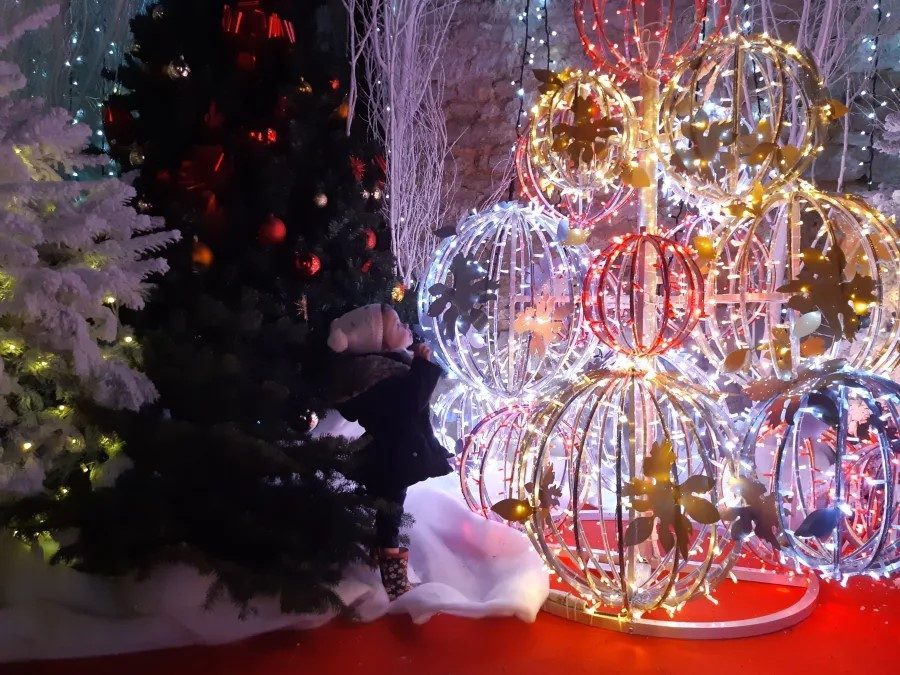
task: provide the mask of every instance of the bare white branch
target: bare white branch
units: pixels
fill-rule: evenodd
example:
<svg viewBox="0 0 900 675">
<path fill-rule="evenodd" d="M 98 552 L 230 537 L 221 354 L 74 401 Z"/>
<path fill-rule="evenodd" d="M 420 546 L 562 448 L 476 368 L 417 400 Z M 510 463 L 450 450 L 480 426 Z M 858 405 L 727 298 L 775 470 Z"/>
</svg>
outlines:
<svg viewBox="0 0 900 675">
<path fill-rule="evenodd" d="M 443 110 L 444 76 L 442 56 L 450 22 L 459 0 L 343 0 L 348 13 L 351 66 L 363 59 L 366 83 L 366 101 L 372 133 L 384 144 L 387 164 L 384 209 L 391 228 L 392 248 L 397 260 L 398 273 L 407 285 L 421 277 L 435 244 L 432 232 L 446 216 L 447 196 L 455 186 L 443 176 L 450 149 Z M 351 100 L 359 95 L 354 81 L 351 85 Z"/>
</svg>

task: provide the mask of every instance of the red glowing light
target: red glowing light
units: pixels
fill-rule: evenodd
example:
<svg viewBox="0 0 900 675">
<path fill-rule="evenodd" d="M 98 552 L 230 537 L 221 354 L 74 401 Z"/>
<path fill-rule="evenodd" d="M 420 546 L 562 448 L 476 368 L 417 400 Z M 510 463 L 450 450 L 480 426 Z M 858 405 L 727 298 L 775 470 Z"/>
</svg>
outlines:
<svg viewBox="0 0 900 675">
<path fill-rule="evenodd" d="M 623 354 L 636 357 L 644 357 L 658 355 L 678 346 L 686 339 L 699 320 L 704 305 L 703 280 L 699 269 L 687 249 L 675 241 L 653 234 L 629 234 L 618 238 L 593 261 L 588 271 L 583 288 L 583 302 L 586 318 L 592 330 L 605 344 Z"/>
<path fill-rule="evenodd" d="M 694 49 L 704 24 L 708 24 L 711 6 L 717 5 L 716 23 L 707 27 L 706 39 L 719 33 L 723 27 L 730 5 L 730 0 L 694 0 L 694 21 L 687 35 L 677 44 L 674 28 L 678 14 L 675 0 L 661 0 L 654 5 L 655 10 L 651 13 L 640 0 L 629 0 L 625 3 L 617 2 L 611 8 L 608 0 L 575 0 L 574 7 L 575 22 L 586 54 L 597 67 L 622 77 L 634 78 L 647 73 L 664 80 L 678 61 Z M 624 36 L 622 22 L 616 20 L 615 25 L 620 42 L 613 41 L 608 33 L 611 25 L 608 16 L 624 17 Z M 592 5 L 593 19 L 589 20 L 585 17 L 585 8 Z M 596 34 L 593 40 L 588 37 L 589 30 Z M 648 34 L 653 34 L 653 42 L 647 39 Z"/>
</svg>

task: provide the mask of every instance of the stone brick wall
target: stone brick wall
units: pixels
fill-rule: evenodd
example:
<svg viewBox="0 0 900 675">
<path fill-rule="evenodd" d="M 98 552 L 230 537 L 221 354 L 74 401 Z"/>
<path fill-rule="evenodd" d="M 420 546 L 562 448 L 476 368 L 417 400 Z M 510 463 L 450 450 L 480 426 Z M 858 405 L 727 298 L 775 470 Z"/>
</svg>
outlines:
<svg viewBox="0 0 900 675">
<path fill-rule="evenodd" d="M 453 20 L 446 55 L 446 113 L 449 139 L 456 140 L 453 153 L 458 184 L 452 210 L 457 215 L 481 206 L 492 193 L 504 185 L 503 176 L 510 163 L 511 151 L 516 137 L 515 125 L 519 102 L 513 82 L 519 78 L 525 25 L 514 18 L 521 3 L 499 0 L 461 0 Z M 551 37 L 551 57 L 557 65 L 587 66 L 572 18 L 570 2 L 548 2 L 550 28 L 559 34 Z M 546 68 L 545 50 L 537 43 L 544 35 L 542 26 L 534 41 L 535 68 Z M 531 73 L 531 66 L 526 66 L 525 80 L 526 104 L 533 100 L 536 82 Z"/>
</svg>

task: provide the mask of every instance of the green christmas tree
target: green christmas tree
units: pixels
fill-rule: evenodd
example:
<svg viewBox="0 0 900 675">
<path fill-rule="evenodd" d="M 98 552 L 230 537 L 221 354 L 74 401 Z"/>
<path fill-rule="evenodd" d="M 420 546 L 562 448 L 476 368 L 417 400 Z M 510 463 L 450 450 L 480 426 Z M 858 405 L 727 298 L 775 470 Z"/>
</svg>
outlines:
<svg viewBox="0 0 900 675">
<path fill-rule="evenodd" d="M 366 559 L 371 530 L 367 496 L 350 481 L 355 448 L 332 438 L 309 438 L 318 413 L 326 328 L 332 318 L 359 304 L 390 301 L 395 284 L 388 232 L 378 212 L 384 159 L 362 137 L 364 121 L 346 135 L 348 65 L 341 35 L 328 26 L 318 1 L 225 2 L 221 0 L 163 0 L 132 21 L 135 46 L 117 75 L 124 89 L 108 101 L 104 118 L 113 156 L 128 170 L 137 170 L 135 206 L 182 233 L 182 242 L 169 250 L 170 273 L 160 282 L 145 311 L 133 318 L 147 373 L 159 391 L 159 401 L 141 414 L 109 414 L 97 409 L 98 420 L 118 430 L 124 453 L 134 465 L 107 489 L 70 489 L 66 496 L 31 505 L 31 517 L 45 528 L 74 531 L 56 556 L 90 572 L 110 575 L 148 569 L 162 561 L 188 561 L 216 578 L 211 593 L 225 592 L 243 606 L 256 594 L 278 594 L 285 611 L 311 611 L 340 603 L 331 589 L 349 563 Z"/>
</svg>

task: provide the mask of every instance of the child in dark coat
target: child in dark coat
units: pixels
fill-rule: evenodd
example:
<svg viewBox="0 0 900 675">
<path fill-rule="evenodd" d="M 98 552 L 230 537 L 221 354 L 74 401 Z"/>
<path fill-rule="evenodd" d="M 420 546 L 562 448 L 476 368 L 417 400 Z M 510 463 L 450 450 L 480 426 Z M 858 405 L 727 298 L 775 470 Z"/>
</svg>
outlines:
<svg viewBox="0 0 900 675">
<path fill-rule="evenodd" d="M 371 438 L 364 467 L 357 478 L 379 502 L 376 514 L 376 538 L 379 564 L 384 585 L 391 600 L 409 590 L 408 570 L 408 550 L 399 546 L 399 533 L 407 487 L 426 479 L 451 473 L 450 455 L 435 438 L 430 421 L 429 407 L 431 394 L 444 371 L 431 361 L 432 351 L 427 345 L 417 344 L 408 352 L 413 340 L 410 328 L 401 322 L 395 310 L 388 305 L 372 304 L 356 309 L 331 322 L 328 347 L 337 354 L 333 383 L 333 403 L 342 416 L 361 425 Z"/>
</svg>

